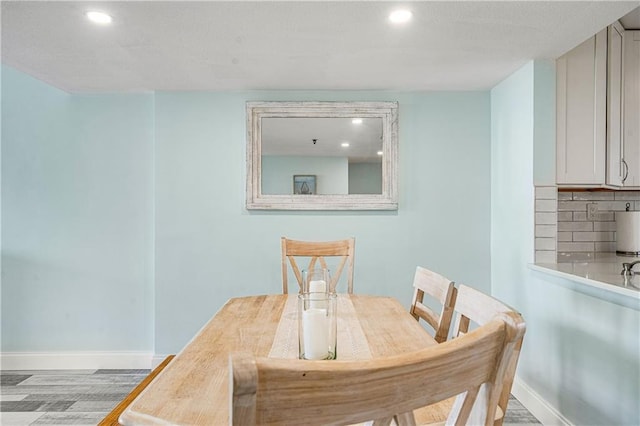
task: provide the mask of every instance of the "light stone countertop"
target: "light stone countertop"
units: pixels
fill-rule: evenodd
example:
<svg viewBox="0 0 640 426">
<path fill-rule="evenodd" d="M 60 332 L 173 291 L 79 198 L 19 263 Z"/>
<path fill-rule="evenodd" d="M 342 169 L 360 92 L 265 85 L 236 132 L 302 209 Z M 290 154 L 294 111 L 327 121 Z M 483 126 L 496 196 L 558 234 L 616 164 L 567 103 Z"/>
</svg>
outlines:
<svg viewBox="0 0 640 426">
<path fill-rule="evenodd" d="M 617 256 L 611 252 L 609 254 L 600 256 L 593 261 L 564 263 L 537 263 L 528 265 L 530 269 L 578 282 L 586 285 L 615 293 L 635 299 L 640 300 L 640 275 L 635 275 L 631 277 L 626 277 L 621 274 L 623 262 L 633 262 L 640 259 L 639 257 Z M 640 263 L 634 267 L 634 271 L 640 272 Z"/>
</svg>

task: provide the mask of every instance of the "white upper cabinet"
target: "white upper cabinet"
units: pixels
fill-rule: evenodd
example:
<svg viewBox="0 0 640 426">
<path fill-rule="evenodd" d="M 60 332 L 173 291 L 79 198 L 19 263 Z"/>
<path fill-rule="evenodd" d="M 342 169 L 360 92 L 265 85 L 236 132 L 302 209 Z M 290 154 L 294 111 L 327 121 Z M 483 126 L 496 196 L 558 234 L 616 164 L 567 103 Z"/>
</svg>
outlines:
<svg viewBox="0 0 640 426">
<path fill-rule="evenodd" d="M 640 31 L 626 31 L 624 35 L 623 66 L 623 149 L 623 177 L 626 175 L 623 185 L 625 189 L 631 187 L 635 189 L 640 187 Z"/>
<path fill-rule="evenodd" d="M 606 184 L 614 186 L 622 186 L 626 173 L 626 165 L 623 156 L 624 151 L 623 142 L 623 52 L 624 48 L 623 41 L 625 29 L 617 22 L 608 27 L 607 60 L 607 166 Z"/>
<path fill-rule="evenodd" d="M 599 187 L 615 189 L 640 189 L 640 31 L 625 31 L 620 23 L 616 22 L 572 50 L 557 60 L 557 121 L 556 125 L 557 161 L 557 185 L 570 187 Z"/>
<path fill-rule="evenodd" d="M 603 186 L 605 182 L 606 148 L 607 74 L 607 29 L 605 29 L 557 59 L 557 125 L 556 131 L 557 155 L 557 182 L 560 185 L 590 187 Z"/>
</svg>

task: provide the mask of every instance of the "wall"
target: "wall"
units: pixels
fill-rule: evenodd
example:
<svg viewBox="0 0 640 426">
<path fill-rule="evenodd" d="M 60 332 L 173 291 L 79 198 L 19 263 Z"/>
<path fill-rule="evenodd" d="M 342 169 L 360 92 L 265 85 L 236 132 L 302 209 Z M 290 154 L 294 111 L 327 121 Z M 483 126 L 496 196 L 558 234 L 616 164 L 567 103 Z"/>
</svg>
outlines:
<svg viewBox="0 0 640 426">
<path fill-rule="evenodd" d="M 349 194 L 382 194 L 382 168 L 380 162 L 368 163 L 361 162 L 363 163 L 349 163 Z"/>
<path fill-rule="evenodd" d="M 293 175 L 316 175 L 316 194 L 348 194 L 348 157 L 312 157 L 290 156 L 268 156 L 262 155 L 262 194 L 270 194 L 289 195 L 293 193 Z"/>
<path fill-rule="evenodd" d="M 280 237 L 325 240 L 356 236 L 355 287 L 358 292 L 393 296 L 408 306 L 412 294 L 411 285 L 416 265 L 423 265 L 486 292 L 490 291 L 489 251 L 490 125 L 489 92 L 415 93 L 375 92 L 305 92 L 157 93 L 153 95 L 106 95 L 86 97 L 65 94 L 5 66 L 2 75 L 2 359 L 8 352 L 133 351 L 175 354 L 230 297 L 281 292 Z M 245 103 L 249 100 L 396 100 L 400 102 L 399 141 L 399 210 L 391 212 L 324 212 L 246 211 L 245 206 Z"/>
<path fill-rule="evenodd" d="M 513 393 L 545 424 L 614 425 L 640 425 L 640 413 L 637 403 L 640 398 L 640 339 L 638 329 L 640 308 L 637 302 L 621 300 L 604 291 L 593 291 L 577 283 L 530 270 L 526 266 L 532 262 L 534 243 L 534 175 L 548 181 L 546 166 L 534 173 L 537 168 L 534 151 L 536 127 L 547 124 L 547 114 L 539 119 L 533 106 L 539 99 L 548 99 L 550 109 L 555 108 L 548 92 L 554 90 L 552 79 L 536 78 L 540 68 L 537 61 L 529 63 L 491 90 L 492 134 L 492 196 L 491 235 L 492 293 L 521 311 L 528 325 Z"/>
<path fill-rule="evenodd" d="M 234 92 L 230 93 L 158 93 L 156 100 L 156 353 L 163 354 L 178 351 L 228 298 L 243 295 L 281 292 L 280 236 L 302 239 L 330 240 L 351 236 L 356 237 L 355 287 L 358 292 L 395 296 L 408 306 L 411 295 L 410 287 L 417 264 L 433 269 L 489 292 L 489 260 L 487 247 L 489 239 L 489 93 L 431 93 L 425 94 L 346 92 Z M 400 102 L 399 135 L 400 209 L 396 212 L 268 212 L 248 211 L 244 208 L 245 162 L 245 103 L 249 100 L 395 100 Z M 435 185 L 446 177 L 446 186 Z M 461 258 L 465 258 L 465 268 L 458 265 Z"/>
<path fill-rule="evenodd" d="M 492 184 L 491 207 L 491 245 L 492 291 L 495 296 L 521 310 L 523 286 L 513 284 L 523 282 L 526 271 L 526 264 L 533 262 L 534 196 L 533 171 L 533 62 L 531 62 L 491 90 L 492 141 L 491 148 L 492 157 L 491 180 Z"/>
<path fill-rule="evenodd" d="M 83 351 L 152 351 L 153 321 L 152 253 L 153 199 L 152 168 L 153 96 L 147 95 L 71 96 L 7 67 L 2 68 L 2 352 Z"/>
</svg>

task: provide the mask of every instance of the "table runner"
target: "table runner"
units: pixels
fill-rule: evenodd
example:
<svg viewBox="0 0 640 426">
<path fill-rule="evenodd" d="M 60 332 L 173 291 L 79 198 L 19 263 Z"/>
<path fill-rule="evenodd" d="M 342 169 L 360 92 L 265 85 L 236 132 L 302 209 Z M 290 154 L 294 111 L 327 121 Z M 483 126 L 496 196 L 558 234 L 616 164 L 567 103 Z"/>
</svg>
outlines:
<svg viewBox="0 0 640 426">
<path fill-rule="evenodd" d="M 348 360 L 369 359 L 373 358 L 368 343 L 359 321 L 353 304 L 347 294 L 339 294 L 337 300 L 337 346 L 336 351 L 338 360 Z M 285 304 L 268 357 L 277 358 L 298 359 L 298 354 L 297 294 L 290 294 Z"/>
</svg>

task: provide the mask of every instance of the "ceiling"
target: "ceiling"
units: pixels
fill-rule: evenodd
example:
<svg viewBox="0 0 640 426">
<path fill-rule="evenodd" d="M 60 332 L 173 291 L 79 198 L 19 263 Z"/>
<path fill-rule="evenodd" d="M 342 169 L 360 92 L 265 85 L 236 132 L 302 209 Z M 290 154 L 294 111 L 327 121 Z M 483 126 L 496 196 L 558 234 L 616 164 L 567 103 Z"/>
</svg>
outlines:
<svg viewBox="0 0 640 426">
<path fill-rule="evenodd" d="M 383 127 L 382 118 L 360 118 L 360 122 L 354 123 L 352 118 L 330 117 L 289 117 L 283 118 L 263 117 L 260 124 L 261 134 L 261 155 L 269 155 L 288 156 L 292 155 L 303 156 L 348 157 L 350 163 L 357 162 L 382 162 L 382 157 L 377 153 L 383 149 Z M 347 143 L 346 147 L 340 144 Z"/>
<path fill-rule="evenodd" d="M 639 1 L 565 2 L 446 1 L 442 2 L 326 1 L 249 2 L 127 1 L 115 2 L 1 1 L 2 62 L 63 90 L 73 93 L 282 89 L 329 90 L 482 90 L 492 87 L 531 59 L 556 58 L 638 6 Z M 406 25 L 392 25 L 387 18 L 389 12 L 403 5 L 413 11 L 413 20 Z M 85 19 L 85 12 L 91 9 L 102 10 L 112 15 L 114 20 L 110 26 L 96 26 Z"/>
</svg>

